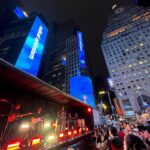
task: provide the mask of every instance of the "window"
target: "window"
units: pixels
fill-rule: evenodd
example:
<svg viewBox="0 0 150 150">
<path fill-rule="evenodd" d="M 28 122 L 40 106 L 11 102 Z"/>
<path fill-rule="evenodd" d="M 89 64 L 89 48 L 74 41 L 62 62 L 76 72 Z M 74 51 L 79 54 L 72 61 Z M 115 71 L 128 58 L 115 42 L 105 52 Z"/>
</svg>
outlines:
<svg viewBox="0 0 150 150">
<path fill-rule="evenodd" d="M 145 44 L 141 43 L 138 45 L 142 46 Z"/>
</svg>

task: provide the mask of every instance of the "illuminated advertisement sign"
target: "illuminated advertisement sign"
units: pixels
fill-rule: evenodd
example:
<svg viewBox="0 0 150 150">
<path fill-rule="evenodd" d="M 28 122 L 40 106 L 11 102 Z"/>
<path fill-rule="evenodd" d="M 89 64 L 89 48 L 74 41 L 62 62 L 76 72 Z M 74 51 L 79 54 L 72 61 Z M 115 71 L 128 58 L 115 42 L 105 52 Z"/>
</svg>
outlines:
<svg viewBox="0 0 150 150">
<path fill-rule="evenodd" d="M 28 17 L 28 16 L 25 11 L 23 11 L 20 7 L 16 7 L 14 10 L 14 12 L 19 19 L 23 19 L 27 17 Z"/>
<path fill-rule="evenodd" d="M 118 115 L 123 115 L 123 112 L 119 103 L 118 99 L 114 98 L 113 101 Z"/>
<path fill-rule="evenodd" d="M 70 80 L 70 95 L 74 97 L 75 97 L 83 102 L 84 102 L 91 106 L 95 108 L 96 107 L 95 102 L 93 88 L 92 83 L 90 78 L 86 76 L 75 76 L 77 77 L 72 77 Z"/>
<path fill-rule="evenodd" d="M 85 56 L 84 49 L 83 37 L 82 32 L 77 31 L 79 32 L 77 32 L 78 42 L 78 46 L 79 58 L 80 64 L 80 68 L 86 68 Z"/>
<path fill-rule="evenodd" d="M 38 71 L 41 59 L 43 52 L 46 39 L 48 31 L 48 29 L 40 19 L 39 17 L 36 17 L 29 33 L 25 42 L 18 58 L 16 62 L 15 66 L 20 69 L 35 76 L 37 76 Z"/>
<path fill-rule="evenodd" d="M 125 112 L 127 116 L 133 116 L 134 115 L 134 111 L 127 111 Z"/>
</svg>

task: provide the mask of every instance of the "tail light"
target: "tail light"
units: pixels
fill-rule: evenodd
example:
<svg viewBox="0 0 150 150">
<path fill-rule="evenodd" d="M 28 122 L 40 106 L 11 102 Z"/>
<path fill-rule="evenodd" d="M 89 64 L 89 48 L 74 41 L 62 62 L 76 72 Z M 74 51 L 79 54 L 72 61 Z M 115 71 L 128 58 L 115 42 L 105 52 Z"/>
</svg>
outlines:
<svg viewBox="0 0 150 150">
<path fill-rule="evenodd" d="M 36 137 L 32 139 L 31 138 L 30 145 L 31 146 L 37 145 L 41 143 L 41 137 Z"/>
<path fill-rule="evenodd" d="M 17 141 L 15 142 L 9 143 L 7 146 L 6 150 L 19 150 L 21 146 L 21 141 Z"/>
</svg>

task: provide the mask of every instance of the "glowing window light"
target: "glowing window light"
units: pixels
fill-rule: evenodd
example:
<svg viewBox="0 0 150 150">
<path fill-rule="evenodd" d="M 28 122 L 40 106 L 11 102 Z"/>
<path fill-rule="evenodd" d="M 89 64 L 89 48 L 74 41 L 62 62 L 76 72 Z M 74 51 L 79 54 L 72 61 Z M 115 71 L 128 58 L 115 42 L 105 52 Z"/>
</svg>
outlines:
<svg viewBox="0 0 150 150">
<path fill-rule="evenodd" d="M 129 67 L 131 68 L 132 66 L 130 63 Z"/>
<path fill-rule="evenodd" d="M 139 64 L 143 64 L 143 61 L 140 61 Z"/>
<path fill-rule="evenodd" d="M 137 16 L 135 17 L 131 20 L 135 21 L 140 19 L 141 17 L 142 16 Z"/>
<path fill-rule="evenodd" d="M 145 44 L 141 43 L 138 45 L 142 46 Z"/>
</svg>

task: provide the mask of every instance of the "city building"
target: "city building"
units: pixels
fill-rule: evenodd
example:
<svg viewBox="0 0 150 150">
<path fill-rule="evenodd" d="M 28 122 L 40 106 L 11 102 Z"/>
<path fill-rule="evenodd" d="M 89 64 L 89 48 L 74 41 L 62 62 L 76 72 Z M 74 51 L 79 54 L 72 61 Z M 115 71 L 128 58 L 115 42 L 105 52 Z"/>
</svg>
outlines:
<svg viewBox="0 0 150 150">
<path fill-rule="evenodd" d="M 135 112 L 139 112 L 139 111 L 144 109 L 150 102 L 150 41 L 150 8 L 146 8 L 133 5 L 134 6 L 122 7 L 113 7 L 114 13 L 110 16 L 109 21 L 107 27 L 104 32 L 103 37 L 102 45 L 101 45 L 105 59 L 109 72 L 110 76 L 112 80 L 111 85 L 115 91 L 117 97 L 123 110 L 126 115 L 131 115 Z"/>
<path fill-rule="evenodd" d="M 95 104 L 93 88 L 91 80 L 88 73 L 88 68 L 86 64 L 85 52 L 84 47 L 84 41 L 82 33 L 79 29 L 78 27 L 74 26 L 73 22 L 69 21 L 61 24 L 53 24 L 52 31 L 52 35 L 49 39 L 47 43 L 47 47 L 45 51 L 45 56 L 43 57 L 42 70 L 41 79 L 54 86 L 62 91 L 67 93 L 74 97 L 78 98 L 80 100 L 85 102 L 94 107 L 95 107 Z"/>
<path fill-rule="evenodd" d="M 72 22 L 67 22 L 65 23 L 59 24 L 53 23 L 52 26 L 52 31 L 51 38 L 48 39 L 45 56 L 43 61 L 44 61 L 43 65 L 42 69 L 43 67 L 41 78 L 48 83 L 54 86 L 63 91 L 66 91 L 65 80 L 65 75 L 67 60 L 67 55 L 66 57 L 67 52 L 66 45 L 66 40 L 74 35 L 75 31 L 75 27 L 74 27 Z"/>
<path fill-rule="evenodd" d="M 74 26 L 73 22 L 69 21 L 61 24 L 53 24 L 53 29 L 52 38 L 49 39 L 48 45 L 46 49 L 46 53 L 45 62 L 43 65 L 45 69 L 44 70 L 42 75 L 42 79 L 52 85 L 65 92 L 70 93 L 70 78 L 79 75 L 89 75 L 87 74 L 88 72 L 86 66 L 85 58 L 84 53 L 84 49 L 81 57 L 79 53 L 79 49 L 84 47 L 83 46 L 82 32 L 78 31 L 78 27 Z M 51 44 L 49 44 L 50 41 Z"/>
<path fill-rule="evenodd" d="M 88 73 L 85 58 L 84 44 L 82 32 L 70 21 L 61 24 L 51 23 L 47 23 L 47 22 L 42 15 L 38 15 L 34 13 L 27 15 L 23 9 L 23 7 L 21 7 L 16 3 L 15 7 L 11 7 L 9 12 L 13 17 L 7 18 L 9 21 L 2 31 L 0 35 L 0 58 L 5 60 L 12 64 L 17 68 L 26 72 L 43 80 L 61 90 L 81 100 L 83 100 L 93 106 L 95 105 L 94 102 L 93 89 L 91 80 L 88 76 Z M 79 86 L 76 86 L 76 89 L 72 88 L 74 86 L 75 80 L 79 80 L 79 78 L 85 81 Z M 79 97 L 77 97 L 76 91 L 74 96 L 73 91 L 78 90 Z M 83 84 L 87 84 L 87 88 L 83 88 Z M 71 79 L 76 76 L 78 78 Z M 71 94 L 70 89 L 72 92 Z M 72 83 L 72 85 L 69 84 Z"/>
<path fill-rule="evenodd" d="M 22 4 L 20 0 L 1 0 L 0 3 L 0 27 L 1 31 L 0 29 L 0 35 L 2 30 L 3 31 L 4 28 L 8 27 L 9 23 L 15 20 L 19 19 L 23 19 L 27 17 L 28 16 L 26 12 L 22 9 L 24 9 Z"/>
</svg>

